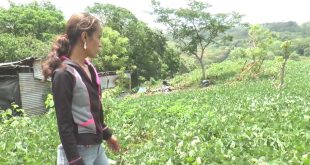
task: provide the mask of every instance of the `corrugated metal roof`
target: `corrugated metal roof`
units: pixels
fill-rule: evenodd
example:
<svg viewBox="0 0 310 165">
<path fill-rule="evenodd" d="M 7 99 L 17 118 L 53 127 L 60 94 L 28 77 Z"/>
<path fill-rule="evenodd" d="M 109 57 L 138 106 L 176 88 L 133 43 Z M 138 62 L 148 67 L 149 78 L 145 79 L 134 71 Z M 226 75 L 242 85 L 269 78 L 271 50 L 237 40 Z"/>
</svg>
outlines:
<svg viewBox="0 0 310 165">
<path fill-rule="evenodd" d="M 22 67 L 22 66 L 24 67 L 29 66 L 27 67 L 32 67 L 32 65 L 34 61 L 34 60 L 38 59 L 34 57 L 28 57 L 28 58 L 18 61 L 11 62 L 1 63 L 0 62 L 0 67 Z"/>
<path fill-rule="evenodd" d="M 38 80 L 34 79 L 34 77 L 33 73 L 19 73 L 19 77 L 20 93 L 21 97 L 22 107 L 27 115 L 37 115 L 46 112 L 46 110 L 44 104 L 44 94 L 45 94 L 48 87 L 48 83 L 45 83 L 40 80 Z"/>
</svg>

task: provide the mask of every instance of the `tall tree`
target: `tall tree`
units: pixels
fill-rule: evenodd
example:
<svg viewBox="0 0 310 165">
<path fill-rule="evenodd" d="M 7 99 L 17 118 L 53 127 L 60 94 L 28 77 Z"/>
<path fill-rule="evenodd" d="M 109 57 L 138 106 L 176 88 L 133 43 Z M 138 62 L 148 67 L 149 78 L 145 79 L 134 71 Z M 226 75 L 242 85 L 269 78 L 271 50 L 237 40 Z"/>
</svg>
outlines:
<svg viewBox="0 0 310 165">
<path fill-rule="evenodd" d="M 272 31 L 279 32 L 300 32 L 301 30 L 300 26 L 295 22 L 291 21 L 287 21 L 289 22 L 278 22 L 268 23 L 262 24 L 262 26 L 267 28 Z"/>
<path fill-rule="evenodd" d="M 202 79 L 206 79 L 205 66 L 203 59 L 205 55 L 207 47 L 212 43 L 214 43 L 217 37 L 240 22 L 241 17 L 238 13 L 226 14 L 211 14 L 207 9 L 211 6 L 208 4 L 200 1 L 192 0 L 188 0 L 187 7 L 185 8 L 173 9 L 175 8 L 165 8 L 160 5 L 160 1 L 152 0 L 153 10 L 153 14 L 157 15 L 157 21 L 164 24 L 168 27 L 168 33 L 172 35 L 173 39 L 175 39 L 178 45 L 183 52 L 190 55 L 194 55 L 198 61 L 200 65 L 202 72 Z"/>
<path fill-rule="evenodd" d="M 29 4 L 21 5 L 17 5 L 11 2 L 9 9 L 0 8 L 0 62 L 6 62 L 18 60 L 31 56 L 36 57 L 40 57 L 45 56 L 48 52 L 50 48 L 50 42 L 53 37 L 58 34 L 63 33 L 65 23 L 64 18 L 62 12 L 49 2 L 44 2 L 40 3 L 36 2 L 33 2 Z"/>
<path fill-rule="evenodd" d="M 310 36 L 310 21 L 308 22 L 306 22 L 301 25 L 301 30 L 303 35 Z"/>
<path fill-rule="evenodd" d="M 101 41 L 103 46 L 101 51 L 98 55 L 98 57 L 94 59 L 94 63 L 97 67 L 99 71 L 110 71 L 121 70 L 122 68 L 126 68 L 126 69 L 130 68 L 128 61 L 127 51 L 128 47 L 128 39 L 124 37 L 121 37 L 119 33 L 117 31 L 113 30 L 109 27 L 104 27 L 102 33 L 102 37 Z"/>
<path fill-rule="evenodd" d="M 128 60 L 130 64 L 136 67 L 132 75 L 133 85 L 136 85 L 145 79 L 148 80 L 152 77 L 155 78 L 160 78 L 168 74 L 163 74 L 164 69 L 160 68 L 165 67 L 165 63 L 164 56 L 169 54 L 165 53 L 167 46 L 166 42 L 167 40 L 161 32 L 155 31 L 149 28 L 145 23 L 138 20 L 131 12 L 126 9 L 109 4 L 105 4 L 95 3 L 94 6 L 87 8 L 87 11 L 92 13 L 98 16 L 105 25 L 119 32 L 121 36 L 128 38 L 129 45 L 127 50 Z M 178 58 L 169 58 L 173 60 Z M 170 61 L 169 64 L 173 64 Z"/>
<path fill-rule="evenodd" d="M 65 22 L 64 17 L 62 12 L 49 2 L 44 2 L 40 3 L 36 2 L 32 2 L 32 3 L 24 5 L 18 5 L 11 3 L 9 9 L 0 8 L 0 33 L 8 33 L 12 34 L 16 36 L 24 36 L 29 35 L 33 36 L 37 39 L 44 41 L 50 40 L 55 34 L 63 33 Z"/>
<path fill-rule="evenodd" d="M 50 48 L 50 44 L 47 44 L 31 36 L 15 36 L 11 34 L 7 34 L 3 33 L 5 34 L 0 34 L 0 63 L 3 62 L 8 62 L 20 60 L 24 59 L 24 58 L 32 56 L 33 57 L 40 57 L 45 56 L 48 52 Z"/>
</svg>

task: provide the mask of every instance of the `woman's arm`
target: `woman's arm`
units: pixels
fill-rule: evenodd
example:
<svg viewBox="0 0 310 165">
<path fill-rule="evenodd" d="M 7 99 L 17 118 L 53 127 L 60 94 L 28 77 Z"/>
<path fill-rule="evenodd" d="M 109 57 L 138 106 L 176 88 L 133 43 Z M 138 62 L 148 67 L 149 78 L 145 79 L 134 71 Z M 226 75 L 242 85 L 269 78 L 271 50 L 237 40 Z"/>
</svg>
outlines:
<svg viewBox="0 0 310 165">
<path fill-rule="evenodd" d="M 81 157 L 78 152 L 76 145 L 76 140 L 74 134 L 74 125 L 71 106 L 72 108 L 73 87 L 74 89 L 75 80 L 73 76 L 68 72 L 64 70 L 59 70 L 55 72 L 53 78 L 52 89 L 54 101 L 56 112 L 57 122 L 59 131 L 59 135 L 69 164 L 74 164 L 79 165 L 84 163 Z"/>
</svg>

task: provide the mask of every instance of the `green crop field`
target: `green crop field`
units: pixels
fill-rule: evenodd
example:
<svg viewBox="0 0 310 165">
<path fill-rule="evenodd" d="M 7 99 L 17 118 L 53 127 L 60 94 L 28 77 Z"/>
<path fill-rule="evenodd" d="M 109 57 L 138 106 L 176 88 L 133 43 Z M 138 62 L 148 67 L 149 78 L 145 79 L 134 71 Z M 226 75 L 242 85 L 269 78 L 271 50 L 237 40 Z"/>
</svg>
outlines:
<svg viewBox="0 0 310 165">
<path fill-rule="evenodd" d="M 208 88 L 200 89 L 184 90 L 167 94 L 157 94 L 149 96 L 132 97 L 104 100 L 103 105 L 106 111 L 108 124 L 120 141 L 122 146 L 122 151 L 116 155 L 107 150 L 108 156 L 119 164 L 130 164 L 134 165 L 147 164 L 263 164 L 310 164 L 310 62 L 306 61 L 292 61 L 288 62 L 287 74 L 285 80 L 286 84 L 284 89 L 278 90 L 273 87 L 270 78 L 265 78 L 258 80 L 216 84 Z M 13 118 L 0 124 L 0 164 L 56 164 L 56 148 L 59 142 L 54 111 L 52 109 L 48 114 L 38 117 Z M 217 76 L 227 72 L 226 68 L 230 68 L 223 63 L 222 69 L 218 71 Z"/>
</svg>

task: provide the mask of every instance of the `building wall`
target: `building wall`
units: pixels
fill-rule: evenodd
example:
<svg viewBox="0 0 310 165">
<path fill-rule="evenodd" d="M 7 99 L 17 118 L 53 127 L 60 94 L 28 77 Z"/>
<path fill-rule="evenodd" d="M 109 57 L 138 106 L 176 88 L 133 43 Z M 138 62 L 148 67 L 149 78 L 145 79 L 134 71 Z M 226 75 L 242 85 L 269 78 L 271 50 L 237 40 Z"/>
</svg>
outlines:
<svg viewBox="0 0 310 165">
<path fill-rule="evenodd" d="M 19 87 L 19 83 L 18 76 L 16 75 L 0 75 L 0 110 L 4 110 L 8 108 L 11 108 L 11 103 L 13 102 L 18 105 L 21 106 L 20 92 Z"/>
<path fill-rule="evenodd" d="M 117 80 L 119 76 L 117 75 L 101 75 L 103 76 L 99 76 L 101 85 L 101 89 L 104 90 L 102 89 L 114 88 L 116 85 L 116 80 Z M 131 77 L 130 73 L 125 73 L 125 77 L 129 79 L 131 78 Z"/>
<path fill-rule="evenodd" d="M 118 77 L 118 75 L 107 75 L 109 76 L 104 76 L 100 77 L 101 88 L 103 89 L 112 88 L 113 88 L 117 85 L 115 84 Z"/>
<path fill-rule="evenodd" d="M 41 62 L 41 60 L 35 60 L 33 64 L 33 68 L 34 76 L 36 79 L 41 79 L 42 81 L 44 77 L 42 73 Z"/>
<path fill-rule="evenodd" d="M 20 91 L 21 101 L 22 107 L 27 115 L 37 115 L 46 112 L 46 110 L 44 104 L 44 97 L 48 88 L 48 83 L 46 82 L 42 82 L 42 80 L 38 80 L 34 78 L 34 73 L 19 73 L 19 81 Z"/>
</svg>

